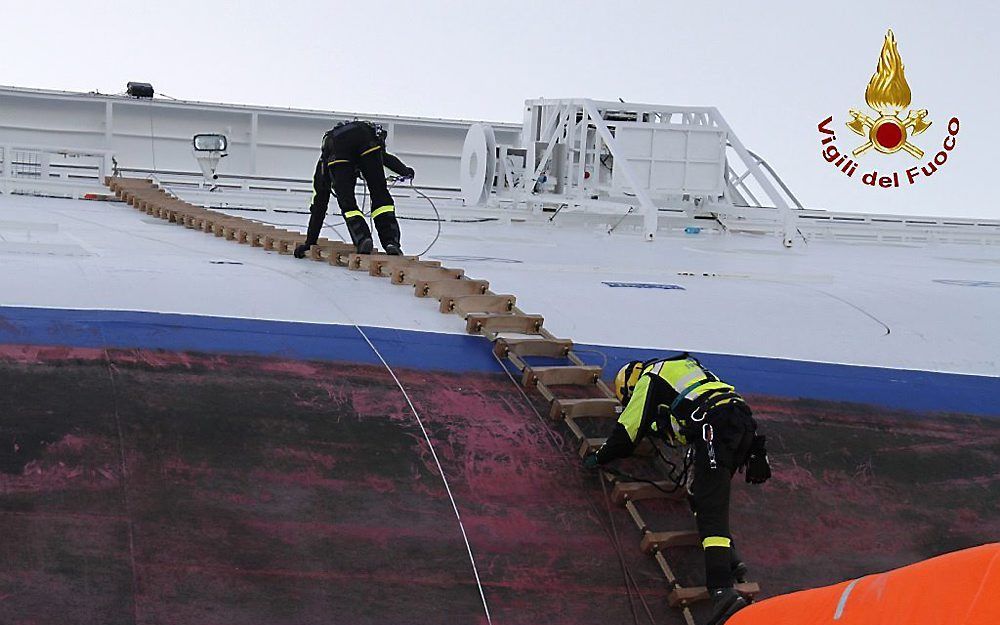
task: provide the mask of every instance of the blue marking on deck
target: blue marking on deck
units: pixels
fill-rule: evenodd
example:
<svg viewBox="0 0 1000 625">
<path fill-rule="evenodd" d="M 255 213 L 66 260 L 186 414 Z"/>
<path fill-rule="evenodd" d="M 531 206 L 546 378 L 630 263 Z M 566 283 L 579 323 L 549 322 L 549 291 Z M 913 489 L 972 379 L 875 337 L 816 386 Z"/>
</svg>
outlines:
<svg viewBox="0 0 1000 625">
<path fill-rule="evenodd" d="M 973 287 L 989 287 L 996 288 L 1000 287 L 1000 282 L 993 281 L 973 280 L 945 279 L 934 279 L 933 282 L 949 285 Z"/>
<path fill-rule="evenodd" d="M 683 287 L 675 284 L 655 283 L 602 281 L 603 284 L 612 288 L 626 288 L 649 289 L 674 290 L 687 290 Z"/>
</svg>

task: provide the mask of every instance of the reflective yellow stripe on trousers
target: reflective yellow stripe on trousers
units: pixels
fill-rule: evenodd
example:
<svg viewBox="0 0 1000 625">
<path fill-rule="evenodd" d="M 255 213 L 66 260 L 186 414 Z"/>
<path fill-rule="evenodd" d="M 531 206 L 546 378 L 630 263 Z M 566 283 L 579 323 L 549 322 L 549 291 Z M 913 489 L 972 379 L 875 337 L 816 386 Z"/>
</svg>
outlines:
<svg viewBox="0 0 1000 625">
<path fill-rule="evenodd" d="M 373 219 L 385 213 L 394 212 L 394 205 L 386 205 L 373 210 L 371 214 Z"/>
<path fill-rule="evenodd" d="M 712 547 L 718 547 L 731 548 L 731 539 L 727 537 L 714 536 L 710 536 L 703 539 L 703 548 L 706 549 Z"/>
<path fill-rule="evenodd" d="M 363 218 L 364 216 L 362 212 L 358 210 L 352 210 L 344 213 L 344 219 L 358 218 L 357 217 Z"/>
</svg>

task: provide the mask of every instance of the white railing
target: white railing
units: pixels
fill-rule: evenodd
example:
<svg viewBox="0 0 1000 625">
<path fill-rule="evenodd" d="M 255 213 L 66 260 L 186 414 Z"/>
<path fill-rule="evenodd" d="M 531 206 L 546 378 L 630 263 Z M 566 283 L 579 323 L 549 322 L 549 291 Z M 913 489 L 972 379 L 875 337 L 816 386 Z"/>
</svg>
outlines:
<svg viewBox="0 0 1000 625">
<path fill-rule="evenodd" d="M 79 198 L 88 194 L 105 192 L 102 180 L 113 172 L 113 155 L 110 151 L 74 148 L 35 146 L 6 143 L 0 145 L 0 193 L 9 194 L 38 195 Z"/>
</svg>

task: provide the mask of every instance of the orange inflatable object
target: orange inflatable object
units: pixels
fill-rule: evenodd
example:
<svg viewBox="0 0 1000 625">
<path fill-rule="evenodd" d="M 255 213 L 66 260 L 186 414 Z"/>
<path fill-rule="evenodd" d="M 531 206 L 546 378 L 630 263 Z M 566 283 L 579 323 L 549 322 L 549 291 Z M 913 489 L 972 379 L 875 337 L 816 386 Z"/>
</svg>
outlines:
<svg viewBox="0 0 1000 625">
<path fill-rule="evenodd" d="M 831 586 L 774 597 L 741 610 L 727 621 L 725 625 L 1000 625 L 1000 543 L 993 543 L 940 556 L 895 570 L 863 577 Z"/>
</svg>

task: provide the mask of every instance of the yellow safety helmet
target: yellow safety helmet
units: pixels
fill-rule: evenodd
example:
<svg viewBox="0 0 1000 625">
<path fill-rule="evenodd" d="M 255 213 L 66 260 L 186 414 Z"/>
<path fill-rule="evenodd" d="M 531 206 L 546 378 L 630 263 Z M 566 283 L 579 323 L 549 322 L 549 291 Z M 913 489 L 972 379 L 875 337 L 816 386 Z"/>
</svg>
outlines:
<svg viewBox="0 0 1000 625">
<path fill-rule="evenodd" d="M 632 392 L 642 373 L 644 366 L 643 361 L 631 361 L 620 369 L 616 376 L 614 383 L 614 389 L 617 397 L 623 405 L 627 404 Z"/>
</svg>

